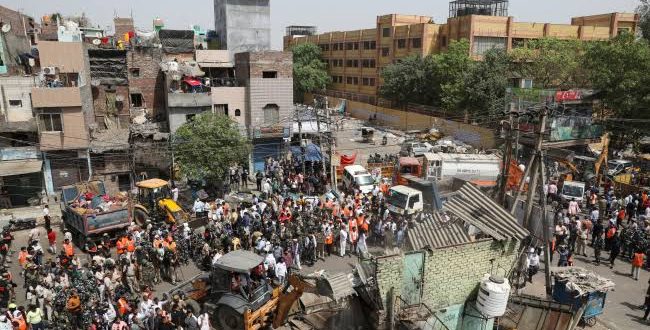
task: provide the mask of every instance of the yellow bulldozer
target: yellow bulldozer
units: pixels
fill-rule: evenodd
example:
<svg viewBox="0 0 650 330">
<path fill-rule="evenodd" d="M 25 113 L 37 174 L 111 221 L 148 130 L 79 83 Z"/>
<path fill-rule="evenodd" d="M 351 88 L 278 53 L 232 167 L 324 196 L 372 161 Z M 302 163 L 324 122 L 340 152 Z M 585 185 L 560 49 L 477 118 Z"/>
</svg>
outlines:
<svg viewBox="0 0 650 330">
<path fill-rule="evenodd" d="M 136 224 L 143 226 L 149 221 L 154 222 L 163 222 L 171 224 L 189 222 L 190 218 L 189 214 L 175 201 L 171 197 L 171 191 L 169 187 L 168 181 L 156 178 L 137 182 L 136 185 L 138 192 L 135 198 L 135 202 L 133 205 L 133 218 Z"/>
</svg>

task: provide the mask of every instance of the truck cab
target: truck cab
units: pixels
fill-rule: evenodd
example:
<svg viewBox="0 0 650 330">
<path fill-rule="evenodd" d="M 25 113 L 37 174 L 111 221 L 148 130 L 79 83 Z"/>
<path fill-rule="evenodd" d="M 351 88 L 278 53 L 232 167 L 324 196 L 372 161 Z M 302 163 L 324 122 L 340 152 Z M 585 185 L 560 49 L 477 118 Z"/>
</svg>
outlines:
<svg viewBox="0 0 650 330">
<path fill-rule="evenodd" d="M 390 188 L 387 200 L 387 207 L 390 212 L 402 215 L 412 215 L 423 211 L 424 206 L 422 192 L 416 189 L 399 185 Z"/>
<path fill-rule="evenodd" d="M 424 143 L 416 141 L 407 141 L 402 145 L 401 149 L 400 154 L 406 156 L 412 156 L 414 157 L 421 156 L 426 153 L 430 151 L 430 146 Z"/>
</svg>

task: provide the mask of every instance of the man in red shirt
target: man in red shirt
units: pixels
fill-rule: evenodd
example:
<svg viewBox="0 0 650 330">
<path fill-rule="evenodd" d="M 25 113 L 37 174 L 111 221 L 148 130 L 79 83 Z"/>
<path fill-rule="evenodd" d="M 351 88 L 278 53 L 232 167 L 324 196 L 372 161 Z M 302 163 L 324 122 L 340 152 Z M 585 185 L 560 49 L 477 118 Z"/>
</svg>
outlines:
<svg viewBox="0 0 650 330">
<path fill-rule="evenodd" d="M 50 253 L 55 254 L 56 254 L 56 233 L 50 228 L 48 228 L 47 231 L 47 236 L 49 244 L 49 249 Z"/>
</svg>

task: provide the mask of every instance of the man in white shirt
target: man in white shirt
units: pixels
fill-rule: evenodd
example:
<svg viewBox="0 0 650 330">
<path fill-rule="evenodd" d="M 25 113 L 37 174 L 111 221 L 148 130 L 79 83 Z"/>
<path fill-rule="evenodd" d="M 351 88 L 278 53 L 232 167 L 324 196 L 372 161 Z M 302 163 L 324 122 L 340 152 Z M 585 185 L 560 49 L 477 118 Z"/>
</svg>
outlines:
<svg viewBox="0 0 650 330">
<path fill-rule="evenodd" d="M 346 250 L 348 234 L 346 230 L 344 229 L 348 226 L 341 226 L 340 232 L 339 234 L 340 252 L 340 256 L 343 257 L 346 255 Z"/>
<path fill-rule="evenodd" d="M 285 263 L 283 258 L 281 257 L 278 262 L 275 266 L 275 274 L 279 282 L 279 283 L 284 284 L 287 273 L 287 267 Z"/>
</svg>

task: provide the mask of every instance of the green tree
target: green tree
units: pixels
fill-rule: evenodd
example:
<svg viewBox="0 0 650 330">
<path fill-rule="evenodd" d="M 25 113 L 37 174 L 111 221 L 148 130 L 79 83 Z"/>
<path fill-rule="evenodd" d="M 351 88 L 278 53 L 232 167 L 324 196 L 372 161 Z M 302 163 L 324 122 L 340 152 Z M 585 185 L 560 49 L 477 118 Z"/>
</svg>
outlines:
<svg viewBox="0 0 650 330">
<path fill-rule="evenodd" d="M 293 63 L 294 95 L 297 102 L 303 102 L 305 93 L 313 92 L 325 89 L 331 83 L 331 79 L 327 72 L 327 65 L 322 59 L 322 51 L 318 46 L 312 43 L 306 43 L 297 45 L 292 48 L 293 56 Z"/>
<path fill-rule="evenodd" d="M 593 43 L 589 46 L 584 59 L 584 66 L 588 71 L 594 89 L 600 91 L 602 100 L 605 107 L 614 111 L 618 116 L 634 118 L 650 118 L 650 75 L 650 47 L 647 40 L 643 39 L 637 40 L 632 34 L 623 34 L 606 42 Z"/>
<path fill-rule="evenodd" d="M 506 51 L 502 49 L 491 49 L 484 54 L 483 60 L 476 63 L 466 76 L 465 84 L 468 101 L 467 107 L 470 112 L 477 114 L 496 115 L 500 114 L 505 110 L 506 100 L 506 90 L 509 86 L 510 69 L 511 63 L 510 58 Z"/>
<path fill-rule="evenodd" d="M 247 161 L 250 150 L 250 146 L 245 136 L 241 135 L 237 124 L 227 116 L 207 112 L 197 116 L 180 127 L 173 137 L 174 156 L 182 174 L 190 179 L 205 179 L 219 181 L 225 177 L 228 167 L 234 164 L 241 164 Z"/>
<path fill-rule="evenodd" d="M 516 66 L 516 70 L 521 75 L 527 78 L 532 78 L 536 88 L 553 88 L 566 89 L 585 86 L 587 82 L 586 78 L 587 76 L 582 66 L 582 60 L 584 53 L 585 43 L 577 40 L 561 40 L 554 38 L 546 38 L 535 40 L 529 40 L 526 46 L 513 49 L 511 55 Z"/>
<path fill-rule="evenodd" d="M 408 102 L 424 104 L 429 104 L 428 100 L 432 98 L 430 94 L 435 93 L 427 82 L 431 71 L 426 59 L 418 55 L 413 55 L 402 59 L 393 64 L 386 67 L 381 73 L 384 82 L 379 91 L 380 95 L 384 98 L 393 101 L 402 106 Z"/>
<path fill-rule="evenodd" d="M 461 111 L 465 112 L 467 104 L 466 83 L 466 75 L 471 69 L 475 62 L 469 57 L 469 41 L 465 39 L 458 41 L 452 41 L 449 45 L 447 51 L 432 56 L 431 60 L 432 74 L 432 81 L 434 89 L 438 88 L 439 99 L 435 105 L 439 106 L 444 112 L 456 112 Z"/>
</svg>

